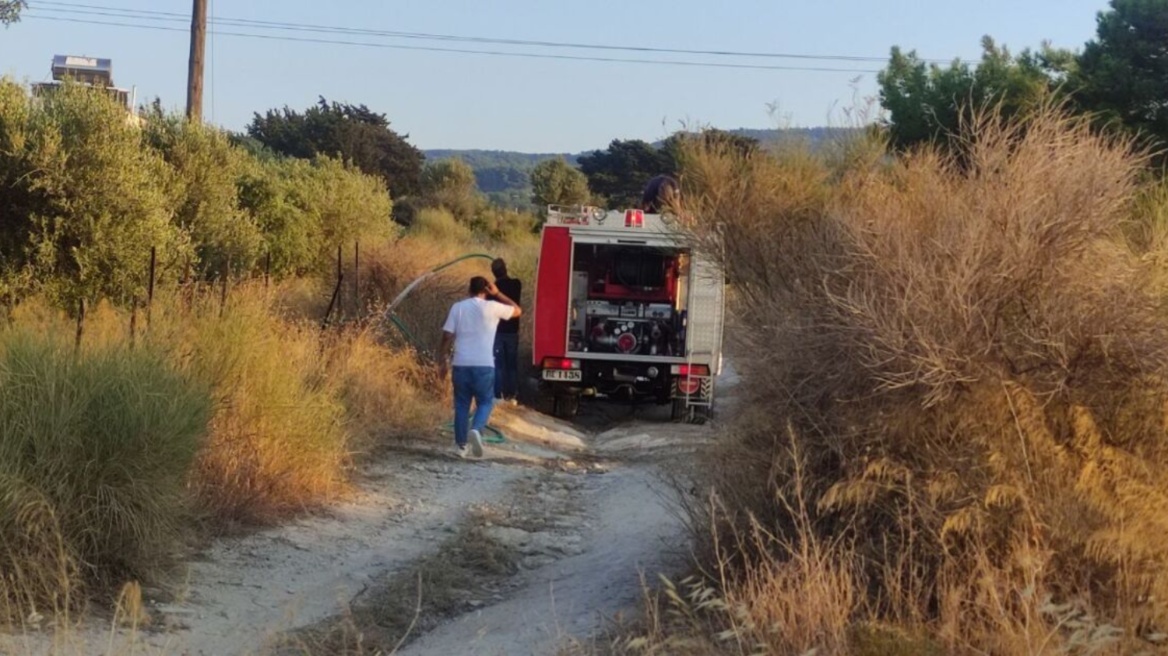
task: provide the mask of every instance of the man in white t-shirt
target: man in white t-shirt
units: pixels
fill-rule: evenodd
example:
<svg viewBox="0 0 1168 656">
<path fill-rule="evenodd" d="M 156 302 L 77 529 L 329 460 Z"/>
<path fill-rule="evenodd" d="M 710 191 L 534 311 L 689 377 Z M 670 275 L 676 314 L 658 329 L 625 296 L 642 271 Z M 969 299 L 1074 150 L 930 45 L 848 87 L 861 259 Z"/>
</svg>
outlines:
<svg viewBox="0 0 1168 656">
<path fill-rule="evenodd" d="M 483 455 L 482 433 L 488 422 L 494 402 L 495 391 L 494 346 L 497 328 L 500 321 L 518 318 L 523 312 L 516 302 L 500 292 L 496 286 L 483 277 L 475 277 L 470 280 L 469 293 L 470 297 L 453 305 L 445 322 L 439 354 L 440 374 L 444 380 L 447 372 L 447 358 L 453 345 L 453 366 L 452 379 L 455 409 L 454 430 L 457 453 L 461 457 L 466 457 L 468 438 L 473 453 L 477 458 Z M 472 399 L 475 404 L 475 413 L 468 432 L 468 424 Z M 499 301 L 487 300 L 489 295 Z"/>
</svg>

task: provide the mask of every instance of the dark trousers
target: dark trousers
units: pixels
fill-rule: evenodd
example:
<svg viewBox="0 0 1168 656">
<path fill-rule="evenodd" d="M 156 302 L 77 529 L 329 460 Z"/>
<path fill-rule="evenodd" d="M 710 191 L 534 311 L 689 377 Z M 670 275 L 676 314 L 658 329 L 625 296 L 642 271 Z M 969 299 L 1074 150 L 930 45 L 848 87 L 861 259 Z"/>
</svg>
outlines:
<svg viewBox="0 0 1168 656">
<path fill-rule="evenodd" d="M 518 333 L 497 333 L 494 346 L 495 366 L 495 397 L 501 399 L 515 399 L 518 393 Z"/>
</svg>

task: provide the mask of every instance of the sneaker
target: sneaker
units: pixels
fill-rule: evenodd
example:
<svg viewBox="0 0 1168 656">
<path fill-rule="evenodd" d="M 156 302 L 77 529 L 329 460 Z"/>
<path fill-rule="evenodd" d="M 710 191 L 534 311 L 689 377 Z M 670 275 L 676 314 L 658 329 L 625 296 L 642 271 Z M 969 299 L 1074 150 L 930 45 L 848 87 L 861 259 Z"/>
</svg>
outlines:
<svg viewBox="0 0 1168 656">
<path fill-rule="evenodd" d="M 477 458 L 481 458 L 483 455 L 483 441 L 480 432 L 476 430 L 471 430 L 469 433 L 469 438 L 473 455 Z"/>
<path fill-rule="evenodd" d="M 465 459 L 468 455 L 468 449 L 466 445 L 456 445 L 455 452 L 457 457 Z"/>
</svg>

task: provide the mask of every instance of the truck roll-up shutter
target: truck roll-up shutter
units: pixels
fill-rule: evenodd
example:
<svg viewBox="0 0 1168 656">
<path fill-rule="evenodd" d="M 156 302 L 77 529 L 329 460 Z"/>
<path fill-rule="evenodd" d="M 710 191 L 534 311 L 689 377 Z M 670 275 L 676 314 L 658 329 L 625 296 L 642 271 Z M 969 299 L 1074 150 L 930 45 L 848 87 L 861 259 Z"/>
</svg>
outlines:
<svg viewBox="0 0 1168 656">
<path fill-rule="evenodd" d="M 716 263 L 703 256 L 693 258 L 690 280 L 688 340 L 688 357 L 710 363 L 716 367 L 721 353 L 723 337 L 724 311 L 724 282 L 723 273 Z"/>
<path fill-rule="evenodd" d="M 566 354 L 567 341 L 572 252 L 572 238 L 568 227 L 544 227 L 538 267 L 535 298 L 533 364 L 538 367 L 546 357 L 561 358 Z"/>
</svg>

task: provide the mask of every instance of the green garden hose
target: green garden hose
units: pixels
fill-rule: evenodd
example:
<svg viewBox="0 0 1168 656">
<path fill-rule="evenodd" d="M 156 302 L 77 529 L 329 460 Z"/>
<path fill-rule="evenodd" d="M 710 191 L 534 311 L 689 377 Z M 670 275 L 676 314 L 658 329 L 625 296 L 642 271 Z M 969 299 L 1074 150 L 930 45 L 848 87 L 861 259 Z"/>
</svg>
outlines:
<svg viewBox="0 0 1168 656">
<path fill-rule="evenodd" d="M 422 283 L 445 269 L 470 259 L 480 258 L 494 261 L 495 257 L 491 255 L 479 253 L 472 253 L 461 256 L 456 259 L 433 268 L 428 271 L 410 283 L 389 305 L 385 311 L 385 318 L 401 332 L 411 346 L 420 351 L 419 342 L 396 314 L 396 309 L 414 289 Z"/>
<path fill-rule="evenodd" d="M 452 261 L 437 267 L 431 270 L 431 273 L 436 273 L 444 269 L 466 260 L 477 258 L 481 258 L 493 261 L 497 258 L 491 255 L 479 253 L 472 253 L 461 256 Z"/>
<path fill-rule="evenodd" d="M 483 443 L 498 444 L 506 442 L 506 437 L 504 433 L 495 426 L 487 425 L 484 430 L 494 435 L 483 435 Z M 453 432 L 454 422 L 448 422 L 445 427 Z"/>
</svg>

